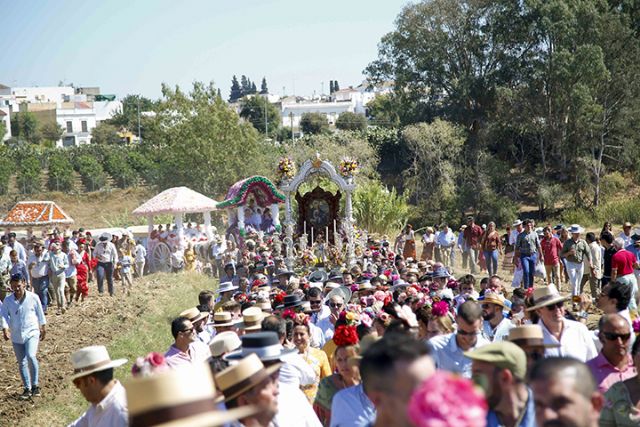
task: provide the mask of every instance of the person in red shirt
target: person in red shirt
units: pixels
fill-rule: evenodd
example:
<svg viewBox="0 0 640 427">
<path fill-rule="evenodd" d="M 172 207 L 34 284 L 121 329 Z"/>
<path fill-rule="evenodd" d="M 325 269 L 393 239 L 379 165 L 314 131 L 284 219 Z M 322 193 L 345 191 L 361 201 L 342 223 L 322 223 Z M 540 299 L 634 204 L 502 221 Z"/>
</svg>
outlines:
<svg viewBox="0 0 640 427">
<path fill-rule="evenodd" d="M 629 306 L 629 310 L 637 310 L 638 302 L 638 292 L 637 281 L 634 272 L 634 267 L 639 267 L 637 260 L 634 254 L 624 248 L 624 240 L 619 237 L 613 241 L 613 245 L 618 251 L 612 256 L 611 263 L 611 283 L 617 282 L 625 284 L 630 286 L 632 290 L 632 297 Z"/>
<path fill-rule="evenodd" d="M 470 269 L 471 274 L 476 274 L 478 269 L 478 259 L 481 248 L 480 240 L 484 232 L 482 228 L 476 224 L 473 217 L 469 216 L 467 219 L 467 226 L 463 233 L 465 244 L 465 251 L 467 251 L 469 257 Z"/>
<path fill-rule="evenodd" d="M 546 226 L 543 230 L 544 236 L 540 243 L 543 254 L 546 273 L 547 283 L 555 283 L 560 291 L 562 288 L 562 277 L 560 267 L 560 259 L 559 254 L 562 249 L 562 243 L 553 233 L 550 227 Z"/>
</svg>

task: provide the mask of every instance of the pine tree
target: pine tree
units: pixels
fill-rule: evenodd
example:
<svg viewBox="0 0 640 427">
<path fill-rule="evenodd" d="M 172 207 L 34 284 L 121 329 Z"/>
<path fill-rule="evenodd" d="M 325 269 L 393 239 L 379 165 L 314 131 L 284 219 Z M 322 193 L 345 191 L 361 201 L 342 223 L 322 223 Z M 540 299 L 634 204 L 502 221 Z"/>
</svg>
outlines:
<svg viewBox="0 0 640 427">
<path fill-rule="evenodd" d="M 334 92 L 336 92 L 340 90 L 340 88 L 337 80 L 335 80 L 334 83 Z"/>
<path fill-rule="evenodd" d="M 254 94 L 258 93 L 257 92 L 257 88 L 255 83 L 253 82 L 251 82 L 251 92 L 249 93 Z"/>
<path fill-rule="evenodd" d="M 332 80 L 330 80 L 329 88 L 330 92 L 330 95 L 333 94 L 334 90 L 334 81 Z"/>
<path fill-rule="evenodd" d="M 235 75 L 234 75 L 232 79 L 232 85 L 230 90 L 229 101 L 231 103 L 236 101 L 242 97 L 243 96 L 241 88 Z"/>
<path fill-rule="evenodd" d="M 220 98 L 222 98 L 221 93 L 221 91 L 219 87 L 217 90 L 217 96 Z"/>
<path fill-rule="evenodd" d="M 242 74 L 240 83 L 242 92 L 242 96 L 244 96 L 250 93 L 251 88 L 249 79 L 244 75 L 243 76 Z"/>
<path fill-rule="evenodd" d="M 267 85 L 266 79 L 264 76 L 261 83 L 261 87 L 260 94 L 267 94 L 269 93 Z"/>
</svg>

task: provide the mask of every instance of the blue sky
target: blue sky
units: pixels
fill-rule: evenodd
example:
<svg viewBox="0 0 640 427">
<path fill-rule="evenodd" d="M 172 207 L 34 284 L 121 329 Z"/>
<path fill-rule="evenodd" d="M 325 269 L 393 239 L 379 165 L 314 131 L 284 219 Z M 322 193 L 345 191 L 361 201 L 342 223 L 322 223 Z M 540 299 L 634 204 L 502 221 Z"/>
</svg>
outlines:
<svg viewBox="0 0 640 427">
<path fill-rule="evenodd" d="M 338 80 L 342 88 L 362 81 L 362 71 L 377 55 L 377 44 L 382 36 L 393 29 L 394 21 L 407 0 L 326 0 L 322 1 L 262 0 L 189 0 L 179 1 L 157 0 L 60 0 L 0 0 L 0 83 L 10 86 L 55 86 L 61 81 L 79 86 L 100 86 L 103 93 L 112 93 L 120 97 L 130 93 L 139 93 L 152 98 L 160 97 L 161 82 L 188 88 L 194 80 L 215 82 L 227 96 L 232 75 L 245 74 L 259 86 L 262 76 L 266 77 L 271 92 L 293 94 L 310 96 L 314 90 L 319 93 L 323 80 L 325 93 L 329 88 L 329 80 Z"/>
</svg>

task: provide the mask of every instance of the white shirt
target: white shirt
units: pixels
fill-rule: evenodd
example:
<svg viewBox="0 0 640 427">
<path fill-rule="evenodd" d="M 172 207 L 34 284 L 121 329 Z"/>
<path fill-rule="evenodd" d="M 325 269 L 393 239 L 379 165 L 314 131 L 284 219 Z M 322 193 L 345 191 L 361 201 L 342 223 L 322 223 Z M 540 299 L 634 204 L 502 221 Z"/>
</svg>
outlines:
<svg viewBox="0 0 640 427">
<path fill-rule="evenodd" d="M 28 269 L 32 262 L 34 265 L 29 269 L 29 273 L 32 278 L 40 278 L 46 276 L 48 272 L 49 256 L 49 252 L 44 248 L 39 258 L 34 254 L 36 253 L 31 253 L 28 260 L 27 265 Z"/>
<path fill-rule="evenodd" d="M 509 333 L 509 330 L 514 327 L 514 326 L 510 319 L 504 317 L 494 330 L 489 321 L 483 321 L 483 333 L 485 338 L 490 341 L 501 341 L 505 340 Z"/>
<path fill-rule="evenodd" d="M 358 385 L 346 388 L 337 392 L 334 396 L 331 407 L 331 416 L 330 427 L 366 427 L 374 424 L 376 416 L 376 412 L 373 404 L 366 395 L 363 389 L 363 384 Z"/>
<path fill-rule="evenodd" d="M 321 328 L 310 322 L 309 326 L 311 334 L 311 346 L 317 348 L 323 348 L 326 342 L 325 336 Z"/>
<path fill-rule="evenodd" d="M 591 261 L 594 268 L 594 274 L 596 279 L 602 279 L 602 247 L 595 241 L 589 244 L 589 248 L 591 253 Z M 589 272 L 588 267 L 588 263 L 585 271 Z"/>
<path fill-rule="evenodd" d="M 136 245 L 134 254 L 135 256 L 135 260 L 136 262 L 140 262 L 145 261 L 145 258 L 147 254 L 146 248 L 141 244 L 137 244 L 139 245 Z"/>
<path fill-rule="evenodd" d="M 126 393 L 124 388 L 118 380 L 110 392 L 101 402 L 96 405 L 92 404 L 86 412 L 82 414 L 79 418 L 70 424 L 69 427 L 124 427 L 128 426 L 128 415 Z"/>
<path fill-rule="evenodd" d="M 544 339 L 544 344 L 560 344 L 560 347 L 554 348 L 547 348 L 545 351 L 545 357 L 559 356 L 564 357 L 572 357 L 581 361 L 585 362 L 597 356 L 598 353 L 592 339 L 589 331 L 586 326 L 578 322 L 566 319 L 562 319 L 564 323 L 562 334 L 559 341 L 550 333 L 542 320 L 539 323 L 543 331 Z"/>
<path fill-rule="evenodd" d="M 314 370 L 309 363 L 306 362 L 299 353 L 289 353 L 279 358 L 283 363 L 279 372 L 279 380 L 281 384 L 283 383 L 290 384 L 296 387 L 304 386 L 314 384 L 316 380 L 316 375 Z"/>
<path fill-rule="evenodd" d="M 104 263 L 108 263 L 110 262 L 116 264 L 118 260 L 117 250 L 114 244 L 111 242 L 106 241 L 104 242 L 100 241 L 96 246 L 93 253 L 94 257 L 100 262 Z"/>
<path fill-rule="evenodd" d="M 76 250 L 70 248 L 67 254 L 68 260 L 69 265 L 65 271 L 66 278 L 70 278 L 76 276 L 77 272 L 76 265 L 80 263 L 81 260 Z"/>
<path fill-rule="evenodd" d="M 518 235 L 520 234 L 522 230 L 520 231 L 519 231 L 516 229 L 515 229 L 511 231 L 508 238 L 509 242 L 509 245 L 515 245 L 517 240 Z"/>
<path fill-rule="evenodd" d="M 633 244 L 634 243 L 631 237 L 631 235 L 627 236 L 622 230 L 618 236 L 618 237 L 623 239 L 624 243 L 624 246 L 622 247 L 626 247 Z"/>
<path fill-rule="evenodd" d="M 26 263 L 27 259 L 27 253 L 24 247 L 20 242 L 16 241 L 15 241 L 12 248 L 8 243 L 4 248 L 3 257 L 5 254 L 8 259 L 10 254 L 11 250 L 15 250 L 17 254 L 18 258 Z"/>
<path fill-rule="evenodd" d="M 472 374 L 471 369 L 472 361 L 462 353 L 466 352 L 459 348 L 456 341 L 456 332 L 451 334 L 436 336 L 427 341 L 433 350 L 433 357 L 437 368 L 460 374 L 462 377 L 471 378 Z M 480 332 L 477 337 L 477 341 L 474 347 L 468 350 L 469 351 L 480 347 L 489 343 L 489 341 Z"/>
<path fill-rule="evenodd" d="M 305 395 L 299 388 L 291 384 L 279 381 L 278 408 L 278 412 L 273 420 L 274 425 L 281 427 L 323 427 Z"/>
<path fill-rule="evenodd" d="M 321 308 L 320 311 L 315 313 L 311 314 L 311 322 L 315 325 L 317 325 L 322 319 L 327 318 L 330 316 L 331 312 L 329 307 L 325 304 L 321 304 Z"/>
<path fill-rule="evenodd" d="M 317 326 L 317 327 L 321 329 L 325 339 L 325 342 L 331 340 L 333 337 L 335 328 L 334 324 L 331 323 L 330 318 L 331 317 L 326 317 L 318 321 Z"/>
</svg>

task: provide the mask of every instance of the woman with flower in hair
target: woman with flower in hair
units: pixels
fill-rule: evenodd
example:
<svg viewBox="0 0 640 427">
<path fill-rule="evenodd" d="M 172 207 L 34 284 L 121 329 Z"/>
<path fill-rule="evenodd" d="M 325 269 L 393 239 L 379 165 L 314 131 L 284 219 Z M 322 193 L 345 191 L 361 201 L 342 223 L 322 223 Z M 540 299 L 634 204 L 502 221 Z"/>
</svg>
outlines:
<svg viewBox="0 0 640 427">
<path fill-rule="evenodd" d="M 334 374 L 322 379 L 319 384 L 314 404 L 314 409 L 320 420 L 324 426 L 329 426 L 331 418 L 331 406 L 334 395 L 339 391 L 348 387 L 354 386 L 360 383 L 360 376 L 357 364 L 349 363 L 349 359 L 358 355 L 359 351 L 359 340 L 356 327 L 347 325 L 337 326 L 333 339 L 337 347 L 334 353 L 333 358 L 335 366 Z"/>
<path fill-rule="evenodd" d="M 326 355 L 322 350 L 311 347 L 311 336 L 309 324 L 309 316 L 302 313 L 298 313 L 294 321 L 293 336 L 293 342 L 302 358 L 312 367 L 316 375 L 314 383 L 300 387 L 312 404 L 314 402 L 320 381 L 324 378 L 331 375 L 331 371 L 328 359 Z"/>
<path fill-rule="evenodd" d="M 433 304 L 431 308 L 425 306 L 416 313 L 420 327 L 420 338 L 426 340 L 440 335 L 444 335 L 455 332 L 453 320 L 449 312 L 449 304 L 444 301 L 438 301 Z"/>
</svg>

